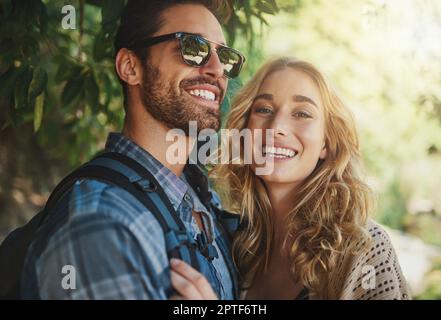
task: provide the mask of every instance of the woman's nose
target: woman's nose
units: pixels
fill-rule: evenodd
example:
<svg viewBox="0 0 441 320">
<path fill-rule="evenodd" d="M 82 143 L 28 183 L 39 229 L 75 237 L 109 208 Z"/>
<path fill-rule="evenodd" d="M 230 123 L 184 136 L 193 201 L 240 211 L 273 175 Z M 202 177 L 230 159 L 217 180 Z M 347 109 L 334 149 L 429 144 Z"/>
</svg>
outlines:
<svg viewBox="0 0 441 320">
<path fill-rule="evenodd" d="M 286 132 L 281 128 L 277 128 L 273 130 L 275 130 L 275 136 L 286 136 Z"/>
<path fill-rule="evenodd" d="M 289 128 L 288 129 L 289 125 L 286 120 L 286 116 L 282 114 L 277 114 L 273 119 L 269 127 L 269 129 L 273 129 L 274 131 L 274 135 L 277 137 L 287 136 Z"/>
</svg>

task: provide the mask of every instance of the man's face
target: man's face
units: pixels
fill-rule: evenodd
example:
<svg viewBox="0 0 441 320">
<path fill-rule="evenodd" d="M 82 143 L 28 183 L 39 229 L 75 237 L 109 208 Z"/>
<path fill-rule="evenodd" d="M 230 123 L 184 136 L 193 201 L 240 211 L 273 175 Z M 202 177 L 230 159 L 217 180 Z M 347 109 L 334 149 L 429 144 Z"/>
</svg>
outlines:
<svg viewBox="0 0 441 320">
<path fill-rule="evenodd" d="M 143 71 L 143 82 L 141 86 L 141 99 L 148 112 L 157 120 L 172 128 L 182 129 L 188 135 L 188 123 L 193 120 L 197 122 L 198 131 L 208 128 L 218 130 L 220 126 L 220 106 L 224 98 L 227 86 L 227 80 L 223 74 L 223 68 L 214 50 L 207 64 L 198 68 L 187 65 L 182 59 L 178 40 L 170 40 L 150 47 L 146 65 Z M 163 12 L 164 25 L 152 36 L 157 36 L 177 32 L 185 32 L 199 34 L 209 40 L 219 43 L 226 43 L 223 34 L 220 24 L 211 12 L 201 5 L 176 5 Z M 206 90 L 215 94 L 215 100 L 208 99 L 213 94 L 206 94 Z M 217 45 L 211 43 L 213 51 Z"/>
</svg>

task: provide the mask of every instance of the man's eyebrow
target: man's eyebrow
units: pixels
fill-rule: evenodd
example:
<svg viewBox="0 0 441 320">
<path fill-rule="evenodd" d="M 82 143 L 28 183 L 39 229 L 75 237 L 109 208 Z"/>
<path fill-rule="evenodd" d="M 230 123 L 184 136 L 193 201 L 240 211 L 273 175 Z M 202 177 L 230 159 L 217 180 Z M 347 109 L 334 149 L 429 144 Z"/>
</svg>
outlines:
<svg viewBox="0 0 441 320">
<path fill-rule="evenodd" d="M 273 100 L 273 96 L 272 94 L 264 93 L 265 94 L 261 94 L 257 96 L 254 98 L 253 102 L 259 99 L 272 100 Z"/>
<path fill-rule="evenodd" d="M 318 106 L 311 98 L 301 95 L 294 95 L 293 98 L 294 102 L 307 102 L 313 105 L 318 108 Z"/>
</svg>

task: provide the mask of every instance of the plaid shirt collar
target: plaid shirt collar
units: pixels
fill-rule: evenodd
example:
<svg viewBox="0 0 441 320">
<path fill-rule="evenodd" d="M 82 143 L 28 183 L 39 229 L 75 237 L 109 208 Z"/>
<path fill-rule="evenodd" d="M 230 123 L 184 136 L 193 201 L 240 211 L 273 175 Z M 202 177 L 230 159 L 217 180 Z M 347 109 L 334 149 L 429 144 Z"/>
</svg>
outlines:
<svg viewBox="0 0 441 320">
<path fill-rule="evenodd" d="M 139 146 L 134 142 L 120 133 L 110 133 L 106 141 L 105 150 L 108 152 L 116 152 L 130 157 L 138 162 L 146 168 L 155 178 L 161 186 L 173 205 L 174 209 L 178 212 L 178 209 L 182 202 L 185 195 L 190 187 L 181 178 L 177 176 L 154 157 L 147 151 Z"/>
</svg>

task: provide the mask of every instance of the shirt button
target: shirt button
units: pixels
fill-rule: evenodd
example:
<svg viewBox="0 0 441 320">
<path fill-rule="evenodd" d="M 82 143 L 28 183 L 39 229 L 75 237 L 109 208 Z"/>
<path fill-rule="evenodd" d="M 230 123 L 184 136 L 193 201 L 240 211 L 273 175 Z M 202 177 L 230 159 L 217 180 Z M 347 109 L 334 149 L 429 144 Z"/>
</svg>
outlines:
<svg viewBox="0 0 441 320">
<path fill-rule="evenodd" d="M 189 201 L 190 203 L 191 199 L 190 195 L 186 194 L 185 193 L 184 198 L 188 203 Z"/>
</svg>

